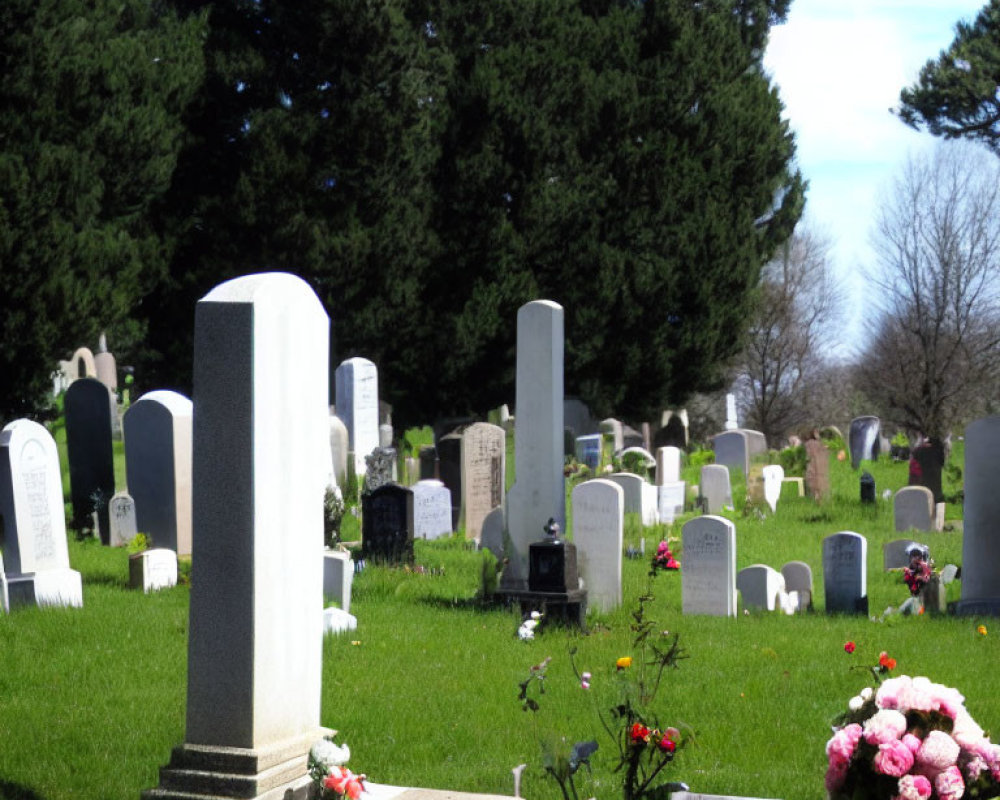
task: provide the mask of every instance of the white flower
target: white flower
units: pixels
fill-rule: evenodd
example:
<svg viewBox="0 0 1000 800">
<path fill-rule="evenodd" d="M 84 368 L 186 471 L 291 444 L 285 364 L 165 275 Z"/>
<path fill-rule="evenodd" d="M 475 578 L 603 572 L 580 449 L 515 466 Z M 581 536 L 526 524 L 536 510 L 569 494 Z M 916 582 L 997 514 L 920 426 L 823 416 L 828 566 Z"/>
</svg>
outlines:
<svg viewBox="0 0 1000 800">
<path fill-rule="evenodd" d="M 540 612 L 536 611 L 532 611 L 530 615 L 531 619 L 536 621 L 540 619 L 542 615 Z"/>
<path fill-rule="evenodd" d="M 866 701 L 870 699 L 873 695 L 873 691 L 872 687 L 866 687 L 861 690 L 860 695 L 861 698 Z"/>
<path fill-rule="evenodd" d="M 859 696 L 855 696 L 850 699 L 848 706 L 851 711 L 856 711 L 860 709 L 864 704 L 864 699 Z"/>
<path fill-rule="evenodd" d="M 350 751 L 348 745 L 337 746 L 331 739 L 324 738 L 315 743 L 310 751 L 310 756 L 312 760 L 321 765 L 327 770 L 331 767 L 344 765 L 350 759 Z"/>
<path fill-rule="evenodd" d="M 523 621 L 517 632 L 519 639 L 526 641 L 533 640 L 534 636 L 534 630 L 539 624 L 538 619 L 530 619 Z"/>
</svg>

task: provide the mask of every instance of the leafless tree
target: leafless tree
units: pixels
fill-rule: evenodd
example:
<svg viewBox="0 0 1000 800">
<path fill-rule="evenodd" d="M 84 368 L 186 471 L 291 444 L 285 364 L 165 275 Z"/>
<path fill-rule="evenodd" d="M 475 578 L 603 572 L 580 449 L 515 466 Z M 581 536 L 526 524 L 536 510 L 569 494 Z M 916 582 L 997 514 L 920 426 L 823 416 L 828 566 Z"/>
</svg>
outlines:
<svg viewBox="0 0 1000 800">
<path fill-rule="evenodd" d="M 995 159 L 974 144 L 942 143 L 929 155 L 911 157 L 879 210 L 874 241 L 880 270 L 871 283 L 880 296 L 879 311 L 869 327 L 869 338 L 858 366 L 858 383 L 886 419 L 914 432 L 943 439 L 952 426 L 976 416 L 994 389 L 1000 372 L 1000 300 L 998 289 L 1000 261 L 1000 172 Z"/>
<path fill-rule="evenodd" d="M 842 295 L 830 272 L 828 258 L 829 242 L 814 232 L 804 231 L 795 233 L 764 269 L 758 305 L 748 331 L 746 345 L 738 364 L 736 385 L 740 398 L 746 426 L 763 432 L 771 446 L 776 446 L 786 434 L 810 422 L 816 404 L 810 402 L 810 394 L 818 385 L 817 378 L 823 366 L 820 346 L 841 304 Z"/>
</svg>

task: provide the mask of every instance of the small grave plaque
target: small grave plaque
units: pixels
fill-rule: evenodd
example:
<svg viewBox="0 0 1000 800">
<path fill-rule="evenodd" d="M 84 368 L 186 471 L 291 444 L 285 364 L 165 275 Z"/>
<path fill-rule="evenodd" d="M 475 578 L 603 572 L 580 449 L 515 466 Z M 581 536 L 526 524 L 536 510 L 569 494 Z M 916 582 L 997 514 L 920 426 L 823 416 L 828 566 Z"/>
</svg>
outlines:
<svg viewBox="0 0 1000 800">
<path fill-rule="evenodd" d="M 529 548 L 529 589 L 534 592 L 566 593 L 579 588 L 576 553 L 576 548 L 574 544 L 559 538 L 559 527 L 551 517 L 544 529 L 547 535 L 545 540 L 533 543 Z"/>
<path fill-rule="evenodd" d="M 412 490 L 395 484 L 388 484 L 362 496 L 362 515 L 363 549 L 365 558 L 397 565 L 413 563 L 414 498 Z"/>
</svg>

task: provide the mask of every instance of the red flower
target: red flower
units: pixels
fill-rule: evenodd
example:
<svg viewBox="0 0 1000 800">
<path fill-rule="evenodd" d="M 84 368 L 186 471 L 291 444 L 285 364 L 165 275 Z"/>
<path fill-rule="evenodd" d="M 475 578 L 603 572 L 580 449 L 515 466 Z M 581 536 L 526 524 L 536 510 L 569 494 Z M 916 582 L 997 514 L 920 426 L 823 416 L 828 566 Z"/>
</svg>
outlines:
<svg viewBox="0 0 1000 800">
<path fill-rule="evenodd" d="M 673 753 L 676 748 L 676 744 L 665 733 L 657 744 L 660 750 L 669 753 Z"/>
<path fill-rule="evenodd" d="M 630 734 L 631 740 L 633 744 L 638 744 L 646 741 L 650 732 L 648 728 L 640 723 L 633 723 Z"/>
<path fill-rule="evenodd" d="M 896 659 L 889 657 L 886 651 L 881 651 L 879 658 L 879 666 L 885 670 L 890 671 L 896 667 Z"/>
<path fill-rule="evenodd" d="M 856 647 L 855 643 L 853 641 L 849 641 L 844 644 L 844 649 L 848 654 L 852 654 L 855 651 Z"/>
</svg>

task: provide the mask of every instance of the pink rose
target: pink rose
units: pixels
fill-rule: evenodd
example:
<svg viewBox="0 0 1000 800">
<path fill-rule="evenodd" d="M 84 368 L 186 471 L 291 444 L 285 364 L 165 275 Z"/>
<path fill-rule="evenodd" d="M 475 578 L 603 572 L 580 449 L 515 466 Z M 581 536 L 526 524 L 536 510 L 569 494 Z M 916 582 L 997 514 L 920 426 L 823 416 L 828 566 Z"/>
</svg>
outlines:
<svg viewBox="0 0 1000 800">
<path fill-rule="evenodd" d="M 877 746 L 892 740 L 897 740 L 907 731 L 906 717 L 900 711 L 884 709 L 879 711 L 864 723 L 864 738 L 867 743 Z"/>
<path fill-rule="evenodd" d="M 914 755 L 904 743 L 896 738 L 880 745 L 878 751 L 875 755 L 873 761 L 874 769 L 879 773 L 893 777 L 902 777 L 914 764 Z"/>
<path fill-rule="evenodd" d="M 925 777 L 921 775 L 904 775 L 899 779 L 898 789 L 898 793 L 899 800 L 924 800 L 930 796 L 932 791 L 932 787 L 930 781 Z"/>
<path fill-rule="evenodd" d="M 835 732 L 832 738 L 828 741 L 826 749 L 830 766 L 847 766 L 861 737 L 862 730 L 860 725 L 853 723 Z"/>
<path fill-rule="evenodd" d="M 965 772 L 966 776 L 970 782 L 976 781 L 982 772 L 987 769 L 987 763 L 982 757 L 975 755 L 965 764 Z"/>
<path fill-rule="evenodd" d="M 965 785 L 960 772 L 957 766 L 950 766 L 935 777 L 934 786 L 939 800 L 959 800 L 965 792 Z"/>
<path fill-rule="evenodd" d="M 922 743 L 921 740 L 912 734 L 908 733 L 901 738 L 902 743 L 914 754 L 918 752 Z"/>
<path fill-rule="evenodd" d="M 876 694 L 876 705 L 882 709 L 905 709 L 909 707 L 903 704 L 910 690 L 911 680 L 908 676 L 903 675 L 883 681 Z"/>
<path fill-rule="evenodd" d="M 916 761 L 922 767 L 921 772 L 940 772 L 955 764 L 960 752 L 960 748 L 950 735 L 942 731 L 932 730 L 927 735 L 923 741 L 919 750 L 916 755 Z"/>
</svg>

